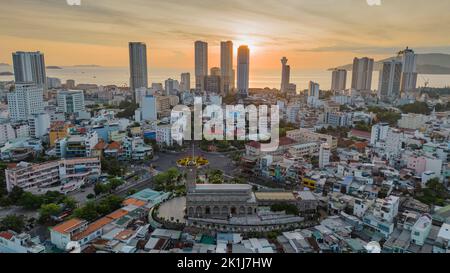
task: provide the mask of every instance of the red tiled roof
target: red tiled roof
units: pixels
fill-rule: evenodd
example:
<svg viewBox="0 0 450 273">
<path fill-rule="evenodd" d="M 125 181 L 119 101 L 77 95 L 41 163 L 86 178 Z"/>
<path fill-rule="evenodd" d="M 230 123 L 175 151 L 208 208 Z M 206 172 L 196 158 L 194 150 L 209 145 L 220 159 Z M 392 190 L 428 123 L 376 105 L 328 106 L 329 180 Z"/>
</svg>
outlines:
<svg viewBox="0 0 450 273">
<path fill-rule="evenodd" d="M 279 146 L 283 146 L 295 144 L 296 142 L 296 141 L 290 138 L 286 137 L 281 137 L 279 140 Z M 260 149 L 261 145 L 261 143 L 254 141 L 252 141 L 246 144 L 247 145 L 256 149 Z"/>
<path fill-rule="evenodd" d="M 366 148 L 368 145 L 368 143 L 366 142 L 357 142 L 353 144 L 354 147 L 361 150 Z"/>
<path fill-rule="evenodd" d="M 96 145 L 95 145 L 93 149 L 96 150 L 102 150 L 104 149 L 109 145 L 103 141 L 98 142 Z"/>
<path fill-rule="evenodd" d="M 77 218 L 73 218 L 54 227 L 51 229 L 53 230 L 60 233 L 65 234 L 69 233 L 71 229 L 73 229 L 79 226 L 85 222 L 85 221 L 82 220 Z"/>
<path fill-rule="evenodd" d="M 279 140 L 279 145 L 282 146 L 290 145 L 296 143 L 295 140 L 292 139 L 287 137 L 281 137 Z"/>
<path fill-rule="evenodd" d="M 128 211 L 126 211 L 122 209 L 119 209 L 115 211 L 106 216 L 108 218 L 115 220 L 120 218 L 128 214 Z"/>
<path fill-rule="evenodd" d="M 147 204 L 145 203 L 147 202 L 133 198 L 129 198 L 125 200 L 124 199 L 123 204 L 124 206 L 133 205 L 139 207 L 141 207 Z"/>
<path fill-rule="evenodd" d="M 352 135 L 355 136 L 359 137 L 366 138 L 370 139 L 371 137 L 371 133 L 369 132 L 359 130 L 355 129 L 352 129 L 351 132 Z"/>
<path fill-rule="evenodd" d="M 65 123 L 65 121 L 56 121 L 52 123 L 51 124 L 50 128 L 53 129 L 61 128 L 64 127 Z"/>
<path fill-rule="evenodd" d="M 135 232 L 131 230 L 125 229 L 127 230 L 124 230 L 118 233 L 114 238 L 118 240 L 125 240 L 131 237 Z"/>
<path fill-rule="evenodd" d="M 77 241 L 82 239 L 93 233 L 102 228 L 113 221 L 113 219 L 106 217 L 104 217 L 96 221 L 89 225 L 88 226 L 85 230 L 79 233 L 75 234 L 72 238 L 73 241 Z"/>
<path fill-rule="evenodd" d="M 121 148 L 121 144 L 117 142 L 111 142 L 107 147 L 107 149 L 119 149 Z"/>
<path fill-rule="evenodd" d="M 12 237 L 14 237 L 14 234 L 11 233 L 6 231 L 2 231 L 1 233 L 0 231 L 0 237 L 1 237 L 7 240 L 11 240 Z"/>
</svg>

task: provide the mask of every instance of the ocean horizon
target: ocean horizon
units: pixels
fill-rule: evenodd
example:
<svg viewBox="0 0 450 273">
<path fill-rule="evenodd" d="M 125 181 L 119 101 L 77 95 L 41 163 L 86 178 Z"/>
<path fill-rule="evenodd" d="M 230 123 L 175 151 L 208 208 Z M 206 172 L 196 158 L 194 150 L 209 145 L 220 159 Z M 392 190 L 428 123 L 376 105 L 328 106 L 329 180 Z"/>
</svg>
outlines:
<svg viewBox="0 0 450 273">
<path fill-rule="evenodd" d="M 123 67 L 82 66 L 60 66 L 61 69 L 46 69 L 47 77 L 55 77 L 60 79 L 63 83 L 69 79 L 75 80 L 76 84 L 89 84 L 106 85 L 129 86 L 129 67 Z M 322 90 L 329 90 L 331 87 L 331 78 L 332 72 L 325 69 L 293 69 L 291 72 L 291 83 L 296 84 L 298 91 L 307 89 L 309 81 L 313 81 L 319 83 Z M 250 71 L 250 88 L 280 88 L 281 80 L 281 69 L 254 69 Z M 149 68 L 149 86 L 152 83 L 162 83 L 169 78 L 180 80 L 181 73 L 187 72 L 191 73 L 191 87 L 193 86 L 194 80 L 194 71 L 181 69 L 165 68 Z M 433 75 L 419 74 L 418 79 L 418 86 L 424 86 L 427 81 L 429 82 L 429 87 L 446 87 L 450 86 L 450 75 Z M 379 71 L 373 72 L 372 89 L 376 90 L 378 87 Z M 12 72 L 12 66 L 0 66 L 0 72 Z M 0 81 L 9 81 L 14 80 L 14 76 L 0 76 Z M 347 89 L 351 84 L 351 70 L 347 75 Z"/>
</svg>

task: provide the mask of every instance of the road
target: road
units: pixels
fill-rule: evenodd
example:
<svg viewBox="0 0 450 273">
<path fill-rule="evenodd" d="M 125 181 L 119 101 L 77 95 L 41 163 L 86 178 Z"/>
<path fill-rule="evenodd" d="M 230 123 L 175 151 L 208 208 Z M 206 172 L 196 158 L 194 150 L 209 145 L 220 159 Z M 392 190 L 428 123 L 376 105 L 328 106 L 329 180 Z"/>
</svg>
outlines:
<svg viewBox="0 0 450 273">
<path fill-rule="evenodd" d="M 149 173 L 141 174 L 141 179 L 137 181 L 133 178 L 127 180 L 125 184 L 118 188 L 114 193 L 115 194 L 121 196 L 126 196 L 129 190 L 134 189 L 138 191 L 143 189 L 148 188 L 153 186 L 151 182 L 151 177 Z M 73 192 L 67 195 L 72 197 L 81 205 L 90 200 L 86 197 L 90 194 L 94 194 L 94 185 L 89 185 L 85 189 Z M 97 199 L 102 197 L 100 195 Z"/>
<path fill-rule="evenodd" d="M 221 170 L 225 173 L 230 173 L 236 170 L 237 168 L 229 157 L 223 154 L 213 153 L 207 153 L 203 152 L 196 148 L 195 151 L 195 156 L 204 156 L 209 162 L 209 166 L 205 169 L 217 169 Z M 165 171 L 170 168 L 177 166 L 176 161 L 182 158 L 192 155 L 192 149 L 190 148 L 184 152 L 178 153 L 169 153 L 171 152 L 163 153 L 159 153 L 157 161 L 151 162 L 155 167 L 157 171 Z"/>
</svg>

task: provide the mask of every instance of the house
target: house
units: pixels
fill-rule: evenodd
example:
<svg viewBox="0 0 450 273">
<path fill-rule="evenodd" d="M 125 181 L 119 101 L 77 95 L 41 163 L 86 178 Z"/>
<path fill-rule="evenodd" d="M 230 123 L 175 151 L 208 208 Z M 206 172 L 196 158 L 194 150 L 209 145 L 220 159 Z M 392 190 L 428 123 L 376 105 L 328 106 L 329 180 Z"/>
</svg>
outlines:
<svg viewBox="0 0 450 273">
<path fill-rule="evenodd" d="M 87 228 L 88 222 L 77 218 L 73 218 L 54 227 L 50 229 L 50 233 L 51 241 L 54 245 L 60 249 L 66 249 L 67 244 L 72 241 L 72 237 L 76 234 Z"/>
<path fill-rule="evenodd" d="M 249 142 L 245 145 L 246 151 L 246 155 L 249 156 L 255 156 L 268 155 L 266 154 L 273 155 L 283 155 L 288 151 L 290 147 L 296 143 L 296 141 L 290 138 L 286 137 L 281 137 L 279 140 L 279 145 L 277 150 L 272 152 L 267 152 L 261 151 L 261 143 L 254 141 Z"/>
<path fill-rule="evenodd" d="M 29 234 L 23 233 L 19 234 L 13 231 L 0 231 L 0 253 L 45 253 L 45 246 L 41 245 L 38 237 L 32 239 Z"/>
</svg>

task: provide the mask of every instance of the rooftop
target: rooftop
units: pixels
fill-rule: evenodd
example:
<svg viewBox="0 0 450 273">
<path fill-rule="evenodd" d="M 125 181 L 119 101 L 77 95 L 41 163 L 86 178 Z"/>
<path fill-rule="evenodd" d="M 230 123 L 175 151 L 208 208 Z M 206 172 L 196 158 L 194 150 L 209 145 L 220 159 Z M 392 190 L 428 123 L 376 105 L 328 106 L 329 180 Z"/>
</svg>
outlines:
<svg viewBox="0 0 450 273">
<path fill-rule="evenodd" d="M 150 202 L 154 203 L 155 199 L 159 197 L 166 194 L 167 193 L 155 191 L 150 189 L 145 189 L 141 191 L 136 193 L 129 197 L 130 198 L 136 199 L 139 200 L 146 202 Z"/>
<path fill-rule="evenodd" d="M 76 218 L 73 218 L 56 226 L 52 228 L 52 230 L 63 234 L 67 234 L 71 232 L 71 231 L 80 227 L 83 225 L 87 224 L 87 221 Z"/>
<path fill-rule="evenodd" d="M 301 200 L 308 200 L 312 201 L 316 200 L 316 199 L 313 193 L 309 191 L 302 191 L 297 193 L 297 197 Z"/>
<path fill-rule="evenodd" d="M 199 191 L 247 191 L 252 189 L 252 186 L 247 184 L 197 184 L 196 186 L 196 190 Z"/>
<path fill-rule="evenodd" d="M 10 232 L 5 231 L 1 231 L 3 232 L 0 232 L 0 237 L 1 237 L 7 240 L 11 240 L 14 236 L 14 234 Z"/>
<path fill-rule="evenodd" d="M 255 192 L 255 195 L 258 200 L 274 200 L 291 201 L 295 201 L 296 199 L 293 193 L 291 192 Z"/>
<path fill-rule="evenodd" d="M 129 198 L 125 200 L 124 199 L 123 204 L 124 206 L 133 205 L 137 207 L 141 207 L 146 205 L 147 203 L 145 201 L 139 200 L 135 198 Z"/>
</svg>

